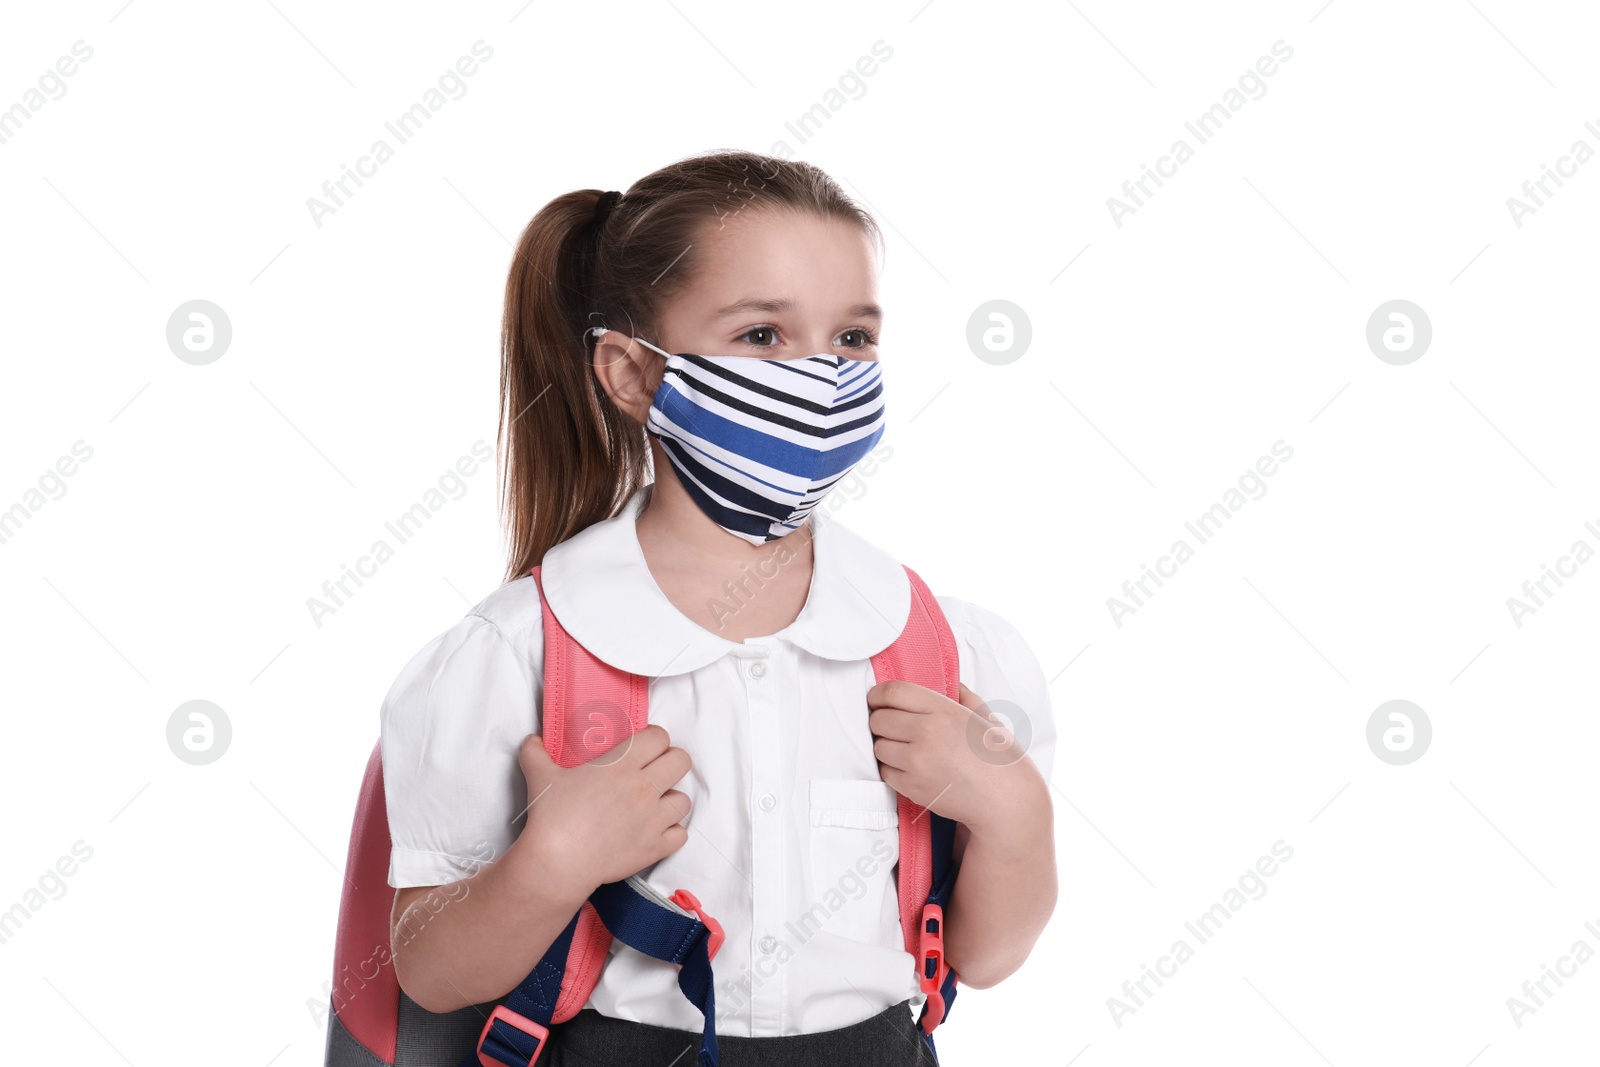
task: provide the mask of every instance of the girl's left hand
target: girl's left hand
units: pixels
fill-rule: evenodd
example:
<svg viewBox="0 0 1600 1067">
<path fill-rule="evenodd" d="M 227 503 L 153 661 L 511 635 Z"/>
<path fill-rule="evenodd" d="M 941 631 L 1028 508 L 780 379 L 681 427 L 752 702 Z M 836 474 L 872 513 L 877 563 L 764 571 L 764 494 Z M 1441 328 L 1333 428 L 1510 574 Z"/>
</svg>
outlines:
<svg viewBox="0 0 1600 1067">
<path fill-rule="evenodd" d="M 984 701 L 963 684 L 959 686 L 960 703 L 905 679 L 875 684 L 867 693 L 870 729 L 874 737 L 874 751 L 883 781 L 915 803 L 941 815 L 976 828 L 998 820 L 1006 820 L 1030 799 L 1039 774 L 1003 722 L 987 710 Z"/>
</svg>

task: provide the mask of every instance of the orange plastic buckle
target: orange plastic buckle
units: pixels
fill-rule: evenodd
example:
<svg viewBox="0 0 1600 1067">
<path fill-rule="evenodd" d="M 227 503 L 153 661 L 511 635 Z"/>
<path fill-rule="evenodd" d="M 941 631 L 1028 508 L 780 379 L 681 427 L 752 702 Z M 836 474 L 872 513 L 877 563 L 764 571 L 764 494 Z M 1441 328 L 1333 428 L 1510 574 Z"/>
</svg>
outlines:
<svg viewBox="0 0 1600 1067">
<path fill-rule="evenodd" d="M 943 937 L 943 915 L 941 906 L 934 903 L 926 903 L 923 908 L 919 945 L 920 962 L 919 973 L 919 984 L 922 991 L 931 995 L 937 995 L 942 986 L 947 970 L 944 954 Z"/>
<path fill-rule="evenodd" d="M 513 1028 L 537 1039 L 538 1043 L 533 1054 L 525 1061 L 529 1065 L 533 1064 L 543 1050 L 548 1037 L 548 1029 L 501 1004 L 495 1007 L 484 1024 L 477 1045 L 477 1056 L 482 1067 L 522 1067 L 522 1065 L 502 1060 L 492 1054 L 484 1052 L 482 1047 L 489 1035 L 491 1028 L 497 1020 L 503 1021 Z"/>
<path fill-rule="evenodd" d="M 944 952 L 942 906 L 928 902 L 923 908 L 919 944 L 919 987 L 928 997 L 920 1023 L 923 1033 L 931 1035 L 933 1029 L 939 1025 L 945 1013 L 946 1005 L 942 990 L 950 971 Z"/>
<path fill-rule="evenodd" d="M 680 907 L 694 912 L 701 923 L 705 925 L 709 932 L 708 941 L 708 958 L 714 958 L 723 942 L 725 935 L 721 924 L 706 912 L 695 895 L 680 887 L 668 898 Z"/>
</svg>

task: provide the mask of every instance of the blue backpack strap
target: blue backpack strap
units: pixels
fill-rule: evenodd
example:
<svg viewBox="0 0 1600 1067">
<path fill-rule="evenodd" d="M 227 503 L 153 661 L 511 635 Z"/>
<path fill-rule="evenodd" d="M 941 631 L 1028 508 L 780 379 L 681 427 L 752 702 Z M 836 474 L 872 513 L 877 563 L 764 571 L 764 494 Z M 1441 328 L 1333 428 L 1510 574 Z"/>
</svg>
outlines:
<svg viewBox="0 0 1600 1067">
<path fill-rule="evenodd" d="M 720 926 L 704 912 L 694 897 L 681 889 L 670 898 L 661 895 L 637 874 L 625 881 L 603 884 L 588 898 L 603 924 L 615 939 L 651 957 L 680 965 L 678 984 L 685 997 L 703 1013 L 704 1025 L 697 1062 L 700 1067 L 718 1067 L 715 1025 L 714 987 L 711 960 L 723 940 Z M 483 1029 L 477 1048 L 467 1055 L 459 1067 L 530 1067 L 545 1045 L 578 918 L 576 914 L 524 981 L 492 1012 Z"/>
<path fill-rule="evenodd" d="M 548 1037 L 549 1029 L 565 971 L 565 965 L 579 916 L 575 914 L 528 976 L 492 1011 L 481 1032 L 477 1045 L 464 1059 L 459 1067 L 529 1067 L 538 1057 Z"/>
<path fill-rule="evenodd" d="M 699 1067 L 718 1067 L 718 1053 L 715 1026 L 714 987 L 711 960 L 723 937 L 720 926 L 698 909 L 698 902 L 680 891 L 676 896 L 691 904 L 697 913 L 685 914 L 684 909 L 662 899 L 644 879 L 636 875 L 626 881 L 603 884 L 590 898 L 604 925 L 617 940 L 653 958 L 679 964 L 678 984 L 685 997 L 703 1013 L 702 1041 L 697 1058 Z"/>
</svg>

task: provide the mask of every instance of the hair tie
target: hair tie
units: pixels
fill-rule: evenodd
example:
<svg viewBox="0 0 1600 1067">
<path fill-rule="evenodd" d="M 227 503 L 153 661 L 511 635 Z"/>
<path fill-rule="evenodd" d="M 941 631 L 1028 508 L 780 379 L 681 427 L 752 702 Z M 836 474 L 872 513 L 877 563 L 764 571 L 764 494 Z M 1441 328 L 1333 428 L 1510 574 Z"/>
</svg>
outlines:
<svg viewBox="0 0 1600 1067">
<path fill-rule="evenodd" d="M 623 195 L 620 191 L 614 190 L 603 192 L 597 200 L 595 205 L 593 219 L 596 229 L 603 227 L 612 210 L 617 202 Z"/>
</svg>

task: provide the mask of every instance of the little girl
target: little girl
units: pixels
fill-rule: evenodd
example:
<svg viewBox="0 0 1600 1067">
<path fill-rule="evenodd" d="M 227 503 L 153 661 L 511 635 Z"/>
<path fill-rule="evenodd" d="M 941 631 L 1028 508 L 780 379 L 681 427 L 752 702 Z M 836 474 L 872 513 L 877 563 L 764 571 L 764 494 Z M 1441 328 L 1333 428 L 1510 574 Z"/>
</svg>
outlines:
<svg viewBox="0 0 1600 1067">
<path fill-rule="evenodd" d="M 1054 907 L 1056 882 L 1048 777 L 1056 738 L 1043 673 L 1018 632 L 994 614 L 957 598 L 937 598 L 959 649 L 960 702 L 907 681 L 875 682 L 870 659 L 895 641 L 906 621 L 912 593 L 905 568 L 830 515 L 857 465 L 886 456 L 876 283 L 880 236 L 873 219 L 815 166 L 743 152 L 717 152 L 672 163 L 619 192 L 577 191 L 551 200 L 522 232 L 505 293 L 501 413 L 511 551 L 507 582 L 410 660 L 382 706 L 382 758 L 396 892 L 393 958 L 402 992 L 428 1013 L 493 1004 L 522 982 L 597 887 L 639 875 L 663 895 L 689 885 L 725 933 L 712 969 L 721 1064 L 933 1064 L 914 1022 L 919 968 L 903 941 L 896 885 L 898 795 L 955 823 L 955 884 L 945 908 L 944 958 L 965 987 L 992 987 L 1023 964 Z M 585 1009 L 550 1033 L 536 1064 L 692 1065 L 705 1020 L 678 985 L 679 967 L 615 941 Z M 563 630 L 605 664 L 648 678 L 649 727 L 577 767 L 556 766 L 541 741 L 544 643 L 541 592 Z M 409 916 L 430 888 L 453 883 L 448 906 Z M 1006 550 L 971 533 L 970 551 Z M 943 521 L 947 500 L 914 514 Z M 984 698 L 1010 710 L 1003 730 Z"/>
</svg>

